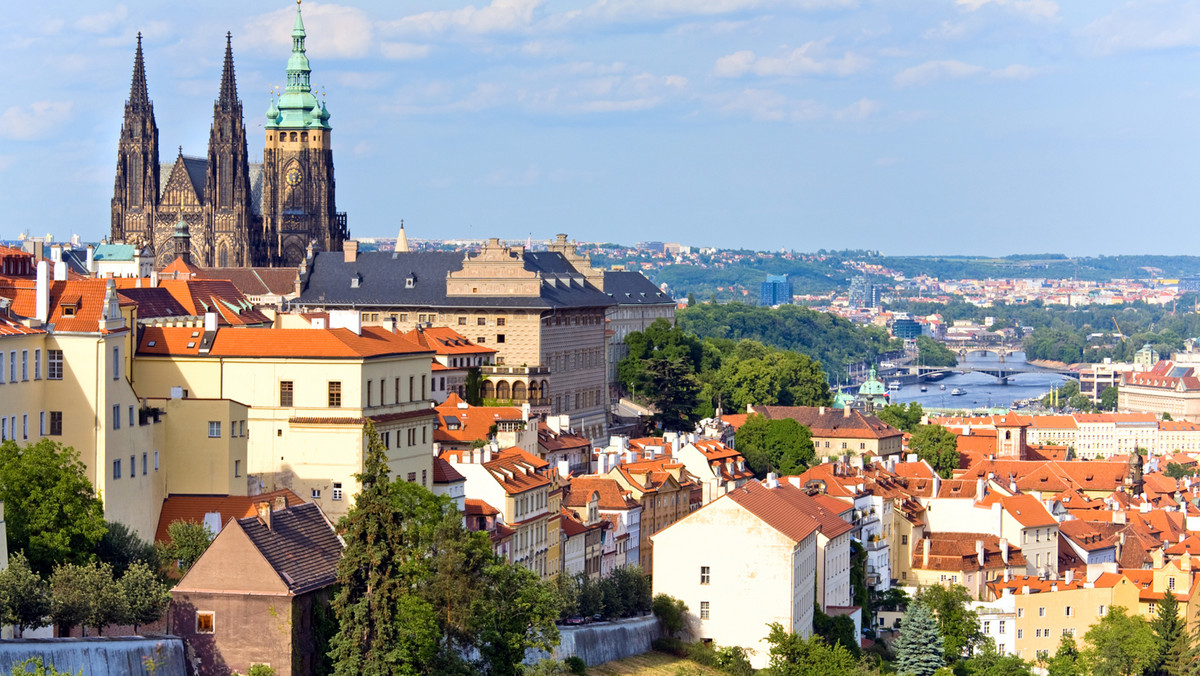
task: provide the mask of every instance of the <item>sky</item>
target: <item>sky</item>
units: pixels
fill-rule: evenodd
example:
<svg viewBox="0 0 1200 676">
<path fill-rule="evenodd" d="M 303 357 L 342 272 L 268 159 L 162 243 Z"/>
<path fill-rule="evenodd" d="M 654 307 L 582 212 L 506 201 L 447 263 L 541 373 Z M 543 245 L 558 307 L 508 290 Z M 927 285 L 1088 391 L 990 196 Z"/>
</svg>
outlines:
<svg viewBox="0 0 1200 676">
<path fill-rule="evenodd" d="M 1128 0 L 483 0 L 350 0 L 302 4 L 313 78 L 330 110 L 339 210 L 348 212 L 352 236 L 393 238 L 402 218 L 410 238 L 548 238 L 561 231 L 580 241 L 670 241 L 696 246 L 797 250 L 861 248 L 892 254 L 1151 253 L 1200 255 L 1196 226 L 1200 176 L 1200 1 Z M 12 4 L 0 26 L 0 240 L 25 232 L 97 240 L 108 234 L 117 145 L 138 31 L 143 33 L 149 93 L 155 105 L 162 159 L 205 154 L 227 31 L 232 31 L 238 88 L 245 107 L 251 161 L 260 161 L 269 91 L 283 83 L 295 3 L 217 0 L 167 3 L 147 0 L 117 4 L 65 1 Z"/>
</svg>

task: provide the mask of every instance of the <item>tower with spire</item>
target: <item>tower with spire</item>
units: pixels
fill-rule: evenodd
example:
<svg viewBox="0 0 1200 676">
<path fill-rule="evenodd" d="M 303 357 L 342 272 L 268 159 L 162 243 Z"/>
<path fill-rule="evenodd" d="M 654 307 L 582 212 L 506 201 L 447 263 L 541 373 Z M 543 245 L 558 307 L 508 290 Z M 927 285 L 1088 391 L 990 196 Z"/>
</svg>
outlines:
<svg viewBox="0 0 1200 676">
<path fill-rule="evenodd" d="M 125 103 L 125 113 L 120 135 L 112 210 L 111 235 L 114 240 L 148 239 L 152 236 L 159 195 L 158 129 L 155 120 L 153 106 L 148 95 L 141 33 L 138 33 L 130 93 Z"/>
<path fill-rule="evenodd" d="M 148 91 L 141 33 L 136 46 L 132 83 L 120 136 L 112 211 L 111 236 L 113 242 L 125 242 L 149 249 L 158 267 L 164 267 L 176 257 L 176 225 L 186 224 L 191 262 L 204 267 L 297 266 L 310 242 L 319 250 L 337 250 L 348 235 L 345 214 L 336 212 L 328 109 L 312 92 L 303 23 L 297 1 L 292 53 L 288 62 L 286 90 L 269 107 L 263 164 L 249 162 L 243 107 L 237 93 L 231 34 L 227 32 L 219 92 L 215 102 L 206 156 L 185 156 L 181 147 L 173 163 L 159 165 L 158 132 Z"/>
<path fill-rule="evenodd" d="M 317 251 L 339 250 L 348 234 L 345 215 L 336 212 L 334 172 L 330 137 L 329 110 L 312 92 L 310 64 L 306 52 L 306 33 L 298 1 L 292 33 L 292 52 L 287 64 L 285 89 L 270 105 L 266 115 L 263 175 L 263 238 L 267 256 L 272 265 L 293 266 L 302 262 L 310 242 Z"/>
</svg>

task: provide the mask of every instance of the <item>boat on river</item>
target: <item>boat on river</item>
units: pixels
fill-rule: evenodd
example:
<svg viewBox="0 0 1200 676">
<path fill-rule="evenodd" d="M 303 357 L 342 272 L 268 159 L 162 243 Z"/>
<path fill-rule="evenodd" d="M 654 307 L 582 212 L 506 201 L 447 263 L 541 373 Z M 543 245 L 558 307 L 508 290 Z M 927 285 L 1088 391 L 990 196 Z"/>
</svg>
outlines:
<svg viewBox="0 0 1200 676">
<path fill-rule="evenodd" d="M 964 390 L 960 388 L 954 388 L 951 392 L 951 396 L 962 396 L 966 394 Z"/>
</svg>

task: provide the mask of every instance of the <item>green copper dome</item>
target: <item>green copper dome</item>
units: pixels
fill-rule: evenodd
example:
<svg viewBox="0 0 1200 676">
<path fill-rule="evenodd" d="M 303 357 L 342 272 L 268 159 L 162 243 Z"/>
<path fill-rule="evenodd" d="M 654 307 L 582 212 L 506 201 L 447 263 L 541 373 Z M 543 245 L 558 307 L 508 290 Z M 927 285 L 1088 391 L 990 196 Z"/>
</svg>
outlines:
<svg viewBox="0 0 1200 676">
<path fill-rule="evenodd" d="M 285 90 L 268 110 L 267 129 L 307 129 L 311 128 L 330 129 L 327 123 L 328 113 L 311 91 L 310 78 L 311 70 L 305 49 L 306 32 L 303 24 L 299 2 L 297 2 L 297 12 L 292 34 L 292 52 L 287 65 L 287 82 Z"/>
<path fill-rule="evenodd" d="M 848 407 L 853 408 L 855 401 L 855 397 L 849 393 L 839 389 L 837 394 L 834 399 L 832 406 L 836 409 L 844 409 Z"/>
<path fill-rule="evenodd" d="M 878 380 L 876 368 L 872 367 L 869 372 L 869 378 L 860 386 L 859 395 L 884 395 L 887 391 L 886 387 L 882 381 Z"/>
</svg>

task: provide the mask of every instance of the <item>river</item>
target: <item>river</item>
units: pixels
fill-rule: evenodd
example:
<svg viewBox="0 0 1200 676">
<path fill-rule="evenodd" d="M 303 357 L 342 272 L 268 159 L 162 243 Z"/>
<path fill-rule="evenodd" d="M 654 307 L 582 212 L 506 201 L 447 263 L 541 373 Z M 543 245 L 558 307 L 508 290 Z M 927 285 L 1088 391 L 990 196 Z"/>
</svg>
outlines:
<svg viewBox="0 0 1200 676">
<path fill-rule="evenodd" d="M 928 391 L 920 392 L 921 385 L 905 385 L 899 390 L 890 390 L 892 401 L 903 403 L 916 402 L 928 409 L 971 409 L 994 408 L 1011 409 L 1015 401 L 1040 397 L 1053 387 L 1062 385 L 1068 378 L 1057 373 L 1045 371 L 1019 374 L 1008 378 L 1008 385 L 1000 385 L 995 377 L 982 373 L 970 372 L 965 374 L 955 371 L 941 380 L 924 384 Z M 959 367 L 999 365 L 1000 358 L 993 353 L 981 354 L 976 351 L 960 362 Z M 1023 369 L 1036 367 L 1027 363 L 1023 352 L 1017 351 L 1004 358 L 1004 366 Z M 955 387 L 965 391 L 964 396 L 950 396 Z"/>
</svg>

